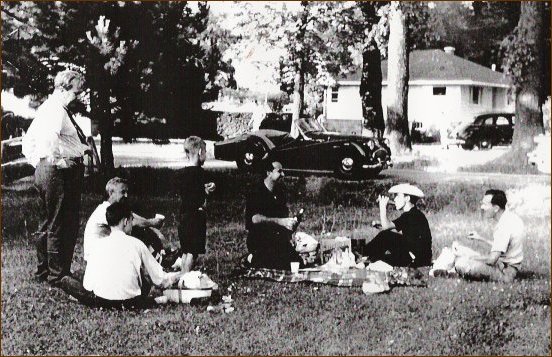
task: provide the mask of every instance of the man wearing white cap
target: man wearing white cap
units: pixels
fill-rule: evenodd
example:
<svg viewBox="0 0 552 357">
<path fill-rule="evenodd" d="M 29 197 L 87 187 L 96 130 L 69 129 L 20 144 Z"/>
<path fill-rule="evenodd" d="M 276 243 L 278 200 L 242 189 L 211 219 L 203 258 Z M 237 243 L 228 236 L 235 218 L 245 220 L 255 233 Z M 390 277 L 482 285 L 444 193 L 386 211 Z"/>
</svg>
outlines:
<svg viewBox="0 0 552 357">
<path fill-rule="evenodd" d="M 400 217 L 392 221 L 387 218 L 387 205 L 390 198 L 381 194 L 378 198 L 382 231 L 365 246 L 364 251 L 371 262 L 381 260 L 393 266 L 407 266 L 418 267 L 431 265 L 432 251 L 432 238 L 428 222 L 425 216 L 416 206 L 418 199 L 424 197 L 423 193 L 418 187 L 408 184 L 399 184 L 390 188 L 389 193 L 394 195 L 394 202 L 396 209 L 404 211 Z"/>
</svg>

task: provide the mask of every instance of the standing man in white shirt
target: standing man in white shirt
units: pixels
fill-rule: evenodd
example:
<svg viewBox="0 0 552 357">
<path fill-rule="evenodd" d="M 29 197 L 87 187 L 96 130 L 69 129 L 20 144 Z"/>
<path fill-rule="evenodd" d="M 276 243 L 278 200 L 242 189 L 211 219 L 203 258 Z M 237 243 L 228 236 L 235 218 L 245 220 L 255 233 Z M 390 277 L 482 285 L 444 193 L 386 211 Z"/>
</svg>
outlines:
<svg viewBox="0 0 552 357">
<path fill-rule="evenodd" d="M 147 274 L 154 285 L 166 288 L 177 282 L 184 273 L 178 272 L 165 273 L 162 267 L 153 257 L 143 242 L 129 235 L 133 225 L 133 215 L 128 205 L 123 202 L 116 202 L 106 208 L 106 219 L 110 227 L 111 232 L 109 236 L 98 240 L 95 244 L 97 249 L 101 250 L 102 254 L 93 254 L 88 259 L 83 282 L 84 288 L 94 294 L 96 302 L 100 305 L 133 306 L 140 305 L 140 300 L 146 297 L 150 289 L 145 283 L 143 275 Z"/>
<path fill-rule="evenodd" d="M 41 281 L 48 281 L 54 285 L 64 276 L 69 274 L 79 225 L 80 202 L 84 171 L 83 157 L 88 148 L 86 138 L 66 107 L 84 91 L 84 76 L 80 73 L 68 69 L 57 74 L 54 81 L 54 91 L 38 109 L 36 116 L 23 140 L 22 150 L 29 163 L 35 167 L 35 184 L 38 191 L 42 217 L 39 229 L 36 233 L 37 265 L 36 278 Z"/>
<path fill-rule="evenodd" d="M 507 201 L 505 193 L 500 190 L 491 189 L 486 191 L 481 203 L 481 208 L 484 217 L 492 222 L 496 223 L 493 233 L 493 240 L 487 240 L 481 237 L 477 232 L 473 232 L 468 235 L 468 238 L 482 241 L 488 243 L 491 247 L 489 254 L 469 257 L 462 256 L 456 257 L 455 262 L 456 271 L 465 278 L 475 280 L 486 280 L 506 282 L 512 282 L 518 273 L 523 257 L 523 242 L 525 238 L 525 233 L 524 224 L 520 217 L 505 208 Z"/>
</svg>

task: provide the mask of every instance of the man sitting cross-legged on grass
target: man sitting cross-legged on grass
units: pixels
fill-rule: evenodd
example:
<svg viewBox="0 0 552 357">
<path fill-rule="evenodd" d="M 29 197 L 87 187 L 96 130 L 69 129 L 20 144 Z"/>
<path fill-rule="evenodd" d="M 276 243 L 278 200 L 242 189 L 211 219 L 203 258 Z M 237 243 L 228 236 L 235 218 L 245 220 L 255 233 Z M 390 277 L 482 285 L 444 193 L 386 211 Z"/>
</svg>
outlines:
<svg viewBox="0 0 552 357">
<path fill-rule="evenodd" d="M 177 281 L 183 274 L 179 272 L 164 272 L 162 267 L 153 257 L 143 242 L 129 235 L 133 226 L 133 215 L 128 205 L 124 202 L 115 202 L 106 208 L 106 218 L 111 230 L 110 235 L 96 242 L 96 248 L 103 254 L 93 254 L 89 256 L 84 276 L 83 287 L 89 293 L 83 293 L 71 278 L 62 281 L 62 286 L 69 293 L 84 303 L 108 307 L 138 307 L 143 305 L 151 287 L 146 281 L 146 275 L 154 285 L 162 287 L 169 287 Z"/>
<path fill-rule="evenodd" d="M 105 188 L 107 200 L 101 203 L 94 211 L 87 222 L 84 233 L 84 240 L 83 244 L 84 254 L 84 259 L 88 262 L 90 255 L 94 252 L 98 241 L 106 237 L 110 234 L 110 229 L 106 219 L 106 209 L 112 204 L 118 202 L 126 202 L 128 199 L 128 184 L 126 180 L 118 177 L 114 177 L 108 181 Z M 157 229 L 163 224 L 164 218 L 157 218 L 147 219 L 133 212 L 133 224 L 132 235 L 145 243 L 155 257 L 160 257 L 164 252 L 163 242 L 164 238 L 163 234 Z M 100 250 L 99 254 L 104 254 Z"/>
<path fill-rule="evenodd" d="M 489 255 L 463 256 L 457 256 L 454 263 L 456 271 L 462 276 L 468 279 L 479 280 L 486 280 L 508 282 L 512 282 L 518 273 L 523 257 L 523 241 L 525 237 L 524 223 L 517 215 L 510 211 L 505 209 L 507 201 L 505 193 L 500 190 L 491 189 L 486 191 L 481 203 L 481 208 L 484 218 L 496 223 L 493 233 L 493 241 L 487 240 L 481 237 L 477 232 L 473 232 L 468 235 L 468 239 L 480 240 L 487 243 L 491 246 Z M 441 275 L 436 270 L 435 275 Z"/>
<path fill-rule="evenodd" d="M 394 202 L 396 209 L 404 211 L 400 217 L 393 221 L 389 220 L 387 216 L 387 205 L 390 197 L 379 195 L 379 206 L 382 232 L 378 233 L 363 249 L 364 254 L 373 262 L 381 260 L 393 266 L 405 266 L 418 267 L 431 265 L 432 251 L 432 237 L 428 222 L 425 216 L 416 206 L 418 199 L 425 196 L 418 187 L 408 184 L 400 184 L 392 187 L 388 192 L 395 195 Z M 392 232 L 393 229 L 403 233 Z"/>
<path fill-rule="evenodd" d="M 292 234 L 298 226 L 296 218 L 289 218 L 289 212 L 280 182 L 284 176 L 282 166 L 279 162 L 271 160 L 265 160 L 265 179 L 253 189 L 247 198 L 245 219 L 248 232 L 247 243 L 248 251 L 252 254 L 251 265 L 257 267 L 290 270 L 290 262 L 303 262 L 291 243 Z"/>
<path fill-rule="evenodd" d="M 128 205 L 124 202 L 115 202 L 106 208 L 106 218 L 110 228 L 110 235 L 97 241 L 96 246 L 103 253 L 89 255 L 82 285 L 75 279 L 69 276 L 62 279 L 61 286 L 65 291 L 81 302 L 87 305 L 118 308 L 122 307 L 129 308 L 141 307 L 147 304 L 147 296 L 151 287 L 146 281 L 146 275 L 154 285 L 166 288 L 178 281 L 183 274 L 179 272 L 164 272 L 162 267 L 153 257 L 143 242 L 129 235 L 133 225 L 133 215 Z"/>
</svg>

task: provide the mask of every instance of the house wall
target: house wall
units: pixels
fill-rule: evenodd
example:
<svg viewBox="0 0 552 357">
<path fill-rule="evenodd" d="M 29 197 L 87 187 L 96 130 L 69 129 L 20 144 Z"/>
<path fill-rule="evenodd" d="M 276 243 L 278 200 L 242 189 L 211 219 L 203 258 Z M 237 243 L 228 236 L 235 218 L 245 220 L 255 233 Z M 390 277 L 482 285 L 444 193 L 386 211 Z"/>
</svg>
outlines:
<svg viewBox="0 0 552 357">
<path fill-rule="evenodd" d="M 494 107 L 493 106 L 493 87 L 482 87 L 480 100 L 478 104 L 472 103 L 472 86 L 460 85 L 446 85 L 446 95 L 433 95 L 433 85 L 409 85 L 408 112 L 410 127 L 413 121 L 421 122 L 425 129 L 434 129 L 438 130 L 443 127 L 448 127 L 457 123 L 470 120 L 475 114 L 485 111 L 497 110 L 514 111 L 514 100 L 508 103 L 507 88 L 496 88 Z M 358 127 L 362 127 L 362 106 L 358 85 L 348 85 L 338 87 L 338 102 L 331 102 L 331 89 L 326 90 L 325 100 L 326 104 L 326 127 L 330 130 L 339 131 L 343 133 L 350 133 Z M 387 87 L 385 84 L 382 89 L 382 104 L 384 117 L 386 121 L 388 97 Z"/>
<path fill-rule="evenodd" d="M 481 101 L 477 104 L 473 103 L 472 98 L 472 86 L 461 86 L 461 92 L 462 116 L 459 121 L 468 121 L 475 115 L 482 112 L 495 110 L 500 111 L 515 111 L 515 103 L 512 99 L 508 104 L 507 88 L 496 88 L 494 107 L 492 97 L 493 89 L 490 87 L 483 87 Z"/>
<path fill-rule="evenodd" d="M 324 124 L 327 129 L 331 131 L 336 131 L 345 134 L 356 134 L 360 135 L 362 131 L 363 116 L 362 115 L 362 104 L 358 85 L 338 86 L 338 102 L 331 102 L 332 91 L 330 87 L 326 91 L 325 96 L 326 110 L 325 108 L 326 119 Z"/>
<path fill-rule="evenodd" d="M 414 121 L 422 123 L 425 128 L 433 127 L 438 128 L 442 125 L 447 125 L 461 117 L 462 113 L 460 106 L 461 94 L 461 86 L 446 86 L 446 93 L 443 95 L 433 95 L 433 86 L 419 85 L 412 85 L 409 87 L 408 106 L 409 128 Z M 382 88 L 382 105 L 384 109 L 384 117 L 386 121 L 388 96 L 387 85 Z"/>
<path fill-rule="evenodd" d="M 359 85 L 352 85 L 348 86 L 338 86 L 338 102 L 331 102 L 331 88 L 326 91 L 326 98 L 327 107 L 326 118 L 329 120 L 363 120 L 362 111 L 361 98 L 359 92 Z"/>
</svg>

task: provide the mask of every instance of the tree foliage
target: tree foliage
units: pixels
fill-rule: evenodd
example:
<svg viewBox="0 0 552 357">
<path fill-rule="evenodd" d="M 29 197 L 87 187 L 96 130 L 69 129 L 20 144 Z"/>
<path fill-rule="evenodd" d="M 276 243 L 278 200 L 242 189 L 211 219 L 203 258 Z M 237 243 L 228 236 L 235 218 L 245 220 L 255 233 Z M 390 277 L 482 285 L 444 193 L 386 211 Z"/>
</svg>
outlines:
<svg viewBox="0 0 552 357">
<path fill-rule="evenodd" d="M 171 132 L 186 135 L 197 133 L 200 129 L 201 104 L 203 100 L 216 98 L 220 89 L 226 85 L 233 85 L 233 69 L 221 56 L 226 36 L 224 32 L 219 30 L 216 22 L 209 22 L 209 5 L 202 1 L 195 6 L 185 2 L 89 2 L 85 3 L 67 2 L 2 2 L 3 39 L 8 48 L 4 48 L 3 61 L 12 67 L 5 74 L 4 88 L 19 87 L 18 93 L 45 96 L 52 88 L 53 75 L 62 67 L 73 66 L 85 71 L 90 91 L 89 101 L 91 117 L 98 122 L 102 139 L 102 158 L 108 172 L 113 166 L 111 135 L 115 119 L 130 129 L 138 116 L 164 118 Z"/>
<path fill-rule="evenodd" d="M 514 30 L 502 43 L 506 54 L 504 66 L 513 79 L 516 95 L 516 121 L 512 146 L 514 151 L 525 153 L 534 147 L 533 137 L 543 132 L 543 117 L 542 108 L 545 98 L 545 82 L 551 80 L 542 75 L 545 73 L 545 57 L 542 50 L 546 28 L 550 26 L 550 12 L 545 10 L 545 4 L 541 2 L 523 2 L 521 6 L 521 12 L 518 24 Z"/>
</svg>

